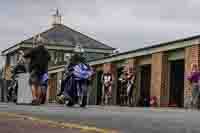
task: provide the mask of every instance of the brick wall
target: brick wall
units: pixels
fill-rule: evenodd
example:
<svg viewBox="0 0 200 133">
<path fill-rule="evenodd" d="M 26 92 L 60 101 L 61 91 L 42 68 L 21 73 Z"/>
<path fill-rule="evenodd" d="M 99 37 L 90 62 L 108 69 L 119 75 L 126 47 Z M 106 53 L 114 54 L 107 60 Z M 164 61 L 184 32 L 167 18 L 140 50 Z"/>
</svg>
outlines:
<svg viewBox="0 0 200 133">
<path fill-rule="evenodd" d="M 196 64 L 200 67 L 200 45 L 196 44 L 198 45 L 194 45 L 190 47 L 185 48 L 185 75 L 188 75 L 191 70 L 191 64 L 195 63 Z M 185 107 L 188 106 L 189 103 L 191 99 L 192 93 L 192 89 L 190 84 L 188 80 L 187 81 L 187 76 L 185 76 L 184 89 L 185 87 L 184 92 L 184 105 Z"/>
<path fill-rule="evenodd" d="M 167 106 L 168 102 L 168 76 L 168 66 L 167 55 L 166 57 L 165 53 L 156 53 L 152 55 L 152 63 L 151 84 L 151 89 L 150 94 L 151 96 L 155 96 L 157 97 L 159 106 Z"/>
<path fill-rule="evenodd" d="M 103 65 L 95 65 L 97 66 L 92 66 L 92 69 L 95 70 L 96 74 L 93 75 L 91 80 L 90 82 L 91 84 L 89 86 L 89 99 L 88 104 L 93 105 L 100 104 L 96 101 L 100 99 L 98 98 L 101 98 L 100 93 L 99 95 L 98 91 L 102 91 L 97 89 L 101 89 L 101 81 L 99 81 L 98 77 L 98 75 L 99 77 L 98 72 L 103 70 Z"/>
<path fill-rule="evenodd" d="M 11 70 L 11 66 L 10 65 L 6 65 L 5 69 L 4 70 L 4 78 L 7 80 L 11 80 L 11 74 L 12 76 Z"/>
<path fill-rule="evenodd" d="M 111 63 L 107 63 L 103 65 L 103 71 L 104 73 L 109 72 L 111 72 L 112 64 Z"/>
<path fill-rule="evenodd" d="M 57 89 L 56 90 L 57 86 L 57 80 L 55 79 L 49 79 L 48 82 L 48 86 L 47 95 L 46 100 L 47 98 L 47 102 L 54 102 L 55 101 L 57 92 L 56 93 Z"/>
<path fill-rule="evenodd" d="M 128 62 L 127 60 L 129 67 L 135 68 L 136 66 L 136 59 L 132 58 L 133 59 L 128 59 Z"/>
<path fill-rule="evenodd" d="M 117 79 L 118 81 L 117 72 L 117 68 L 115 64 L 113 63 L 107 63 L 103 65 L 103 72 L 110 72 L 112 75 L 113 80 L 112 91 L 112 97 L 113 95 L 112 104 L 114 104 L 114 106 L 117 102 L 117 98 L 116 100 L 117 96 Z"/>
<path fill-rule="evenodd" d="M 103 67 L 103 71 L 104 73 L 109 72 L 112 74 L 113 79 L 115 79 L 115 75 L 116 69 L 117 69 L 115 64 L 111 63 L 106 63 L 108 64 L 104 64 Z"/>
<path fill-rule="evenodd" d="M 140 84 L 138 73 L 139 75 L 138 70 L 139 70 L 138 67 L 138 59 L 134 58 L 130 59 L 128 59 L 128 63 L 129 67 L 135 69 L 136 71 L 135 75 L 136 73 L 136 87 L 133 92 L 134 99 L 137 106 L 138 101 L 139 103 L 140 93 L 140 89 L 139 91 L 140 87 L 139 82 Z"/>
<path fill-rule="evenodd" d="M 169 69 L 170 67 L 167 54 L 164 53 L 163 57 L 162 58 L 163 61 L 162 64 L 163 62 L 162 66 L 163 70 L 162 68 L 163 75 L 162 73 L 162 84 L 161 89 L 162 87 L 161 92 L 161 106 L 164 107 L 168 106 L 169 102 L 169 75 L 170 77 L 169 73 L 170 69 Z"/>
</svg>

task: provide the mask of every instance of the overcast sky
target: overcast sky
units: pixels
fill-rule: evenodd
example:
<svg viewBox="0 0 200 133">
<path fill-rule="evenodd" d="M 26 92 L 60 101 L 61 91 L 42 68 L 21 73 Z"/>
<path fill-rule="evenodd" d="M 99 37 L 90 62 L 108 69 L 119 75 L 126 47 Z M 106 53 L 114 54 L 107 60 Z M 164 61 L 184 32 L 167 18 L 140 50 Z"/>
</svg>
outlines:
<svg viewBox="0 0 200 133">
<path fill-rule="evenodd" d="M 51 15 L 55 12 L 55 8 L 59 8 L 63 17 L 63 24 L 92 37 L 102 42 L 125 51 L 155 44 L 167 41 L 200 34 L 200 0 L 1 0 L 0 5 L 0 38 L 1 50 L 17 43 L 51 27 Z"/>
</svg>

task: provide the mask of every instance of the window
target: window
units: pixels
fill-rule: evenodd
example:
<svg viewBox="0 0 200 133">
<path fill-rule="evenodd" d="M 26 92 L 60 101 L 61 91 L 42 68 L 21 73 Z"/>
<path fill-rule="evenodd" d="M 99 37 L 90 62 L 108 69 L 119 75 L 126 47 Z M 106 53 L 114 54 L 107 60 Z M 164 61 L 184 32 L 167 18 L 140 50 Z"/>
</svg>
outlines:
<svg viewBox="0 0 200 133">
<path fill-rule="evenodd" d="M 54 50 L 50 50 L 49 53 L 51 57 L 50 65 L 54 65 L 55 64 L 56 56 L 56 52 Z"/>
<path fill-rule="evenodd" d="M 55 60 L 57 60 L 56 63 L 58 65 L 62 64 L 64 61 L 64 52 L 62 51 L 56 51 L 56 56 Z"/>
<path fill-rule="evenodd" d="M 63 64 L 64 60 L 64 52 L 59 50 L 55 51 L 56 50 L 51 50 L 49 51 L 51 58 L 51 63 L 50 61 L 51 66 L 54 65 L 59 65 Z"/>
<path fill-rule="evenodd" d="M 61 62 L 64 62 L 64 52 L 62 52 L 61 55 Z"/>
<path fill-rule="evenodd" d="M 51 61 L 55 60 L 54 59 L 54 51 L 49 51 L 49 53 L 51 57 Z"/>
<path fill-rule="evenodd" d="M 85 55 L 84 56 L 88 61 L 91 60 L 100 58 L 104 56 L 104 54 L 98 53 L 84 53 Z"/>
<path fill-rule="evenodd" d="M 62 57 L 63 59 L 62 52 L 59 51 L 58 54 L 58 59 L 59 57 L 58 61 L 59 63 L 62 62 Z"/>
</svg>

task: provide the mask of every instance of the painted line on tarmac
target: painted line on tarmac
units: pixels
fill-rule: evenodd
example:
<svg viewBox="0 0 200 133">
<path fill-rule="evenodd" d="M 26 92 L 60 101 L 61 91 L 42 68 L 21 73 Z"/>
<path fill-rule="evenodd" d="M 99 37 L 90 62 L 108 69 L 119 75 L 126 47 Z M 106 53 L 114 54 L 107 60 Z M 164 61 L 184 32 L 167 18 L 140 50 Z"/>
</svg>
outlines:
<svg viewBox="0 0 200 133">
<path fill-rule="evenodd" d="M 53 126 L 53 127 L 68 128 L 80 129 L 80 130 L 89 132 L 89 131 L 93 132 L 104 133 L 120 133 L 117 131 L 108 129 L 104 129 L 100 128 L 92 127 L 76 124 L 61 122 L 54 121 L 40 118 L 36 117 L 32 117 L 27 115 L 21 115 L 16 113 L 0 112 L 0 116 L 2 115 L 10 117 L 14 117 L 21 118 L 33 121 L 46 123 Z"/>
</svg>

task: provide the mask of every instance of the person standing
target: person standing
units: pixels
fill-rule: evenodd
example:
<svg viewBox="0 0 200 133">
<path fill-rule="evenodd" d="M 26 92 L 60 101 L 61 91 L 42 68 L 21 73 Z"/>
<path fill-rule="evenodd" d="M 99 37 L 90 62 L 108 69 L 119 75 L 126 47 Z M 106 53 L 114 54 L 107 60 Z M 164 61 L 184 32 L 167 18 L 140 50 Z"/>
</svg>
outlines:
<svg viewBox="0 0 200 133">
<path fill-rule="evenodd" d="M 197 65 L 198 64 L 192 64 L 191 66 L 192 70 L 189 75 L 188 77 L 188 81 L 189 80 L 191 85 L 192 85 L 192 107 L 197 109 L 199 105 L 199 98 L 200 94 L 199 96 L 200 92 L 199 89 L 200 87 L 199 82 L 200 78 L 200 74 L 199 69 Z"/>
<path fill-rule="evenodd" d="M 127 85 L 127 98 L 126 102 L 128 106 L 134 106 L 136 103 L 135 104 L 136 100 L 137 91 L 136 93 L 137 89 L 136 91 L 136 72 L 135 68 L 130 68 L 128 69 L 127 78 L 127 82 L 128 80 Z"/>
<path fill-rule="evenodd" d="M 44 104 L 46 98 L 46 94 L 48 82 L 48 61 L 50 60 L 50 56 L 47 49 L 44 47 L 44 43 L 42 42 L 38 42 L 38 43 L 34 45 L 36 46 L 29 51 L 29 52 L 24 55 L 24 58 L 29 59 L 29 70 L 30 76 L 29 83 L 31 87 L 32 91 L 33 101 L 32 99 L 32 104 L 35 105 Z"/>
<path fill-rule="evenodd" d="M 127 77 L 127 73 L 126 69 L 123 69 L 122 72 L 121 76 L 120 74 L 118 85 L 119 89 L 119 98 L 120 102 L 119 100 L 120 105 L 122 105 L 122 106 L 126 104 L 126 100 L 127 96 L 126 98 L 127 83 L 128 82 Z"/>
<path fill-rule="evenodd" d="M 109 72 L 107 72 L 103 74 L 102 77 L 102 85 L 103 83 L 102 90 L 102 104 L 110 104 L 111 101 L 110 101 L 112 97 L 112 82 L 113 82 L 112 78 L 112 74 Z"/>
</svg>

